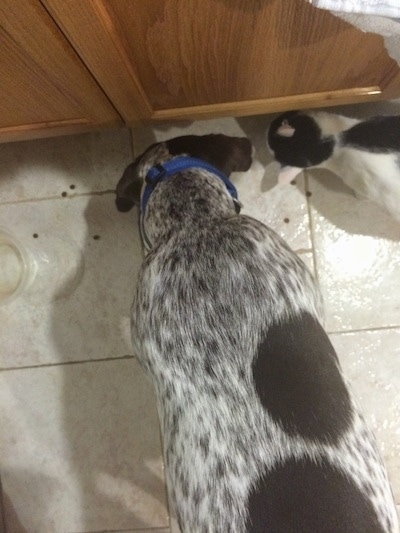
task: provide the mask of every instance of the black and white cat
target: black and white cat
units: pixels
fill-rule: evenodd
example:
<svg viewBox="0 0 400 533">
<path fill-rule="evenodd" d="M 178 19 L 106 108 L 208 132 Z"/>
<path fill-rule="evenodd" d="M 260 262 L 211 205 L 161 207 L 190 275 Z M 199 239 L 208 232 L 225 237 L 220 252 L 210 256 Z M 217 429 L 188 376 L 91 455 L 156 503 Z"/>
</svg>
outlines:
<svg viewBox="0 0 400 533">
<path fill-rule="evenodd" d="M 281 115 L 272 122 L 268 132 L 268 144 L 276 159 L 282 166 L 279 183 L 288 183 L 305 168 L 323 168 L 332 171 L 359 195 L 375 201 L 383 206 L 400 222 L 400 116 L 381 116 L 360 120 L 325 112 L 305 112 L 291 111 Z"/>
</svg>

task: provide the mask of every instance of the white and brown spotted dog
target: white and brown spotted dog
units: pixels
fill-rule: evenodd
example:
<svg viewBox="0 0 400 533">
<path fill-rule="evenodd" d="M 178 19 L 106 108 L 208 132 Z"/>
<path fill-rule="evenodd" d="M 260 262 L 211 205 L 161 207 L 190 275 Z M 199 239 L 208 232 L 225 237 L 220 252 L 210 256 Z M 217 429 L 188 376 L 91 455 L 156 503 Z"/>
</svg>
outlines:
<svg viewBox="0 0 400 533">
<path fill-rule="evenodd" d="M 235 189 L 228 178 L 231 172 L 250 168 L 252 147 L 247 139 L 219 135 L 181 137 L 153 145 L 127 168 L 117 187 L 117 207 L 123 212 L 140 202 L 142 234 L 149 251 L 142 267 L 132 310 L 132 335 L 135 352 L 156 388 L 163 437 L 168 488 L 183 533 L 269 532 L 274 533 L 377 533 L 398 531 L 396 511 L 388 479 L 374 440 L 354 402 L 342 374 L 336 353 L 321 325 L 321 297 L 307 268 L 276 233 L 252 217 L 240 215 Z"/>
</svg>

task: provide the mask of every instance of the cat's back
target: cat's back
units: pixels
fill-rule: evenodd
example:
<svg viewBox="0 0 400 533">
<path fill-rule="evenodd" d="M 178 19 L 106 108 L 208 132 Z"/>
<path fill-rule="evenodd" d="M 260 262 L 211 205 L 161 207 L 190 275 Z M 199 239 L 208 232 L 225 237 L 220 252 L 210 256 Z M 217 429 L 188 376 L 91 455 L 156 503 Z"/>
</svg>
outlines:
<svg viewBox="0 0 400 533">
<path fill-rule="evenodd" d="M 400 115 L 398 116 L 383 116 L 373 117 L 360 122 L 348 129 L 342 132 L 331 158 L 326 166 L 342 178 L 345 183 L 357 192 L 359 196 L 363 196 L 372 200 L 385 207 L 396 220 L 400 221 Z"/>
<path fill-rule="evenodd" d="M 350 147 L 374 153 L 379 153 L 386 154 L 392 152 L 400 154 L 400 114 L 393 116 L 380 116 L 369 118 L 358 123 L 346 130 L 340 135 L 340 142 L 342 146 Z"/>
<path fill-rule="evenodd" d="M 321 138 L 325 138 L 331 136 L 335 137 L 341 134 L 345 130 L 347 130 L 356 125 L 361 121 L 355 118 L 348 117 L 343 115 L 334 113 L 322 111 L 310 112 L 306 114 L 313 119 L 320 130 L 320 134 Z"/>
</svg>

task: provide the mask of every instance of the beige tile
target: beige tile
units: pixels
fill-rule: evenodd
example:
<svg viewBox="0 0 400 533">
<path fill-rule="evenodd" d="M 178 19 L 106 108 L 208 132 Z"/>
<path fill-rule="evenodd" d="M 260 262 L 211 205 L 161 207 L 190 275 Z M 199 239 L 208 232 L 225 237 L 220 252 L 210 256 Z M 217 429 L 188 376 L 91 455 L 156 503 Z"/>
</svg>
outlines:
<svg viewBox="0 0 400 533">
<path fill-rule="evenodd" d="M 310 202 L 313 222 L 316 265 L 319 281 L 324 295 L 327 314 L 327 326 L 330 331 L 337 331 L 353 329 L 366 329 L 400 325 L 400 281 L 400 225 L 395 221 L 379 206 L 369 201 L 357 199 L 350 190 L 336 177 L 326 171 L 310 171 Z"/>
<path fill-rule="evenodd" d="M 37 276 L 31 287 L 12 303 L 0 307 L 0 337 L 2 341 L 1 364 L 3 368 L 92 359 L 100 359 L 121 356 L 132 353 L 130 337 L 130 310 L 137 273 L 142 260 L 142 255 L 137 220 L 137 210 L 123 215 L 115 209 L 113 194 L 106 194 L 65 199 L 0 205 L 0 226 L 6 226 L 18 237 L 38 260 Z M 32 238 L 35 232 L 39 238 Z"/>
<path fill-rule="evenodd" d="M 284 186 L 276 184 L 280 165 L 273 161 L 266 145 L 266 132 L 272 117 L 264 117 L 228 118 L 193 122 L 171 123 L 165 123 L 151 127 L 132 129 L 132 135 L 135 155 L 142 153 L 150 144 L 178 136 L 192 134 L 201 135 L 211 133 L 222 133 L 233 136 L 245 136 L 250 139 L 255 149 L 254 161 L 250 170 L 245 173 L 234 173 L 231 178 L 238 190 L 239 198 L 244 206 L 242 213 L 252 216 L 268 225 L 284 238 L 296 250 L 302 251 L 311 249 L 307 204 L 304 192 L 304 180 L 301 175 L 297 180 L 298 186 Z"/>
<path fill-rule="evenodd" d="M 0 373 L 2 483 L 6 498 L 6 519 L 9 532 L 15 532 L 18 523 L 29 532 L 35 531 L 48 533 L 156 528 L 168 528 L 168 520 L 157 415 L 152 388 L 135 360 L 110 361 L 8 371 Z"/>
<path fill-rule="evenodd" d="M 125 167 L 132 159 L 132 154 L 129 129 L 118 129 L 77 135 L 4 144 L 0 144 L 0 202 L 9 201 L 14 201 L 55 196 L 61 196 L 63 191 L 73 194 L 91 191 L 114 189 L 119 178 Z M 71 185 L 76 187 L 70 190 Z"/>
<path fill-rule="evenodd" d="M 360 406 L 377 439 L 388 470 L 397 503 L 400 503 L 400 329 L 394 329 L 337 334 L 332 334 L 331 339 L 336 349 L 345 373 L 350 382 Z"/>
</svg>

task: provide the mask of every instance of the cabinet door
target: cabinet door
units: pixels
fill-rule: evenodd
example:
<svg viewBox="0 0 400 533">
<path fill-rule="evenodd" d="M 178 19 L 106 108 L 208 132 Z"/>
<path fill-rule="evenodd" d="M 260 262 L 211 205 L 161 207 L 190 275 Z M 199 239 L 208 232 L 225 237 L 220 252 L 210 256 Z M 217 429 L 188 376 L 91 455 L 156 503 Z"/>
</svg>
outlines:
<svg viewBox="0 0 400 533">
<path fill-rule="evenodd" d="M 314 8 L 304 0 L 84 0 L 42 0 L 88 67 L 112 100 L 126 121 L 131 122 L 141 118 L 191 118 L 230 114 L 244 115 L 293 108 L 350 103 L 386 96 L 389 87 L 400 95 L 400 71 L 397 63 L 388 56 L 381 37 L 358 30 L 326 11 Z"/>
<path fill-rule="evenodd" d="M 0 140 L 11 140 L 86 130 L 100 124 L 108 125 L 122 122 L 120 117 L 51 18 L 39 0 L 1 0 L 0 5 Z"/>
</svg>

